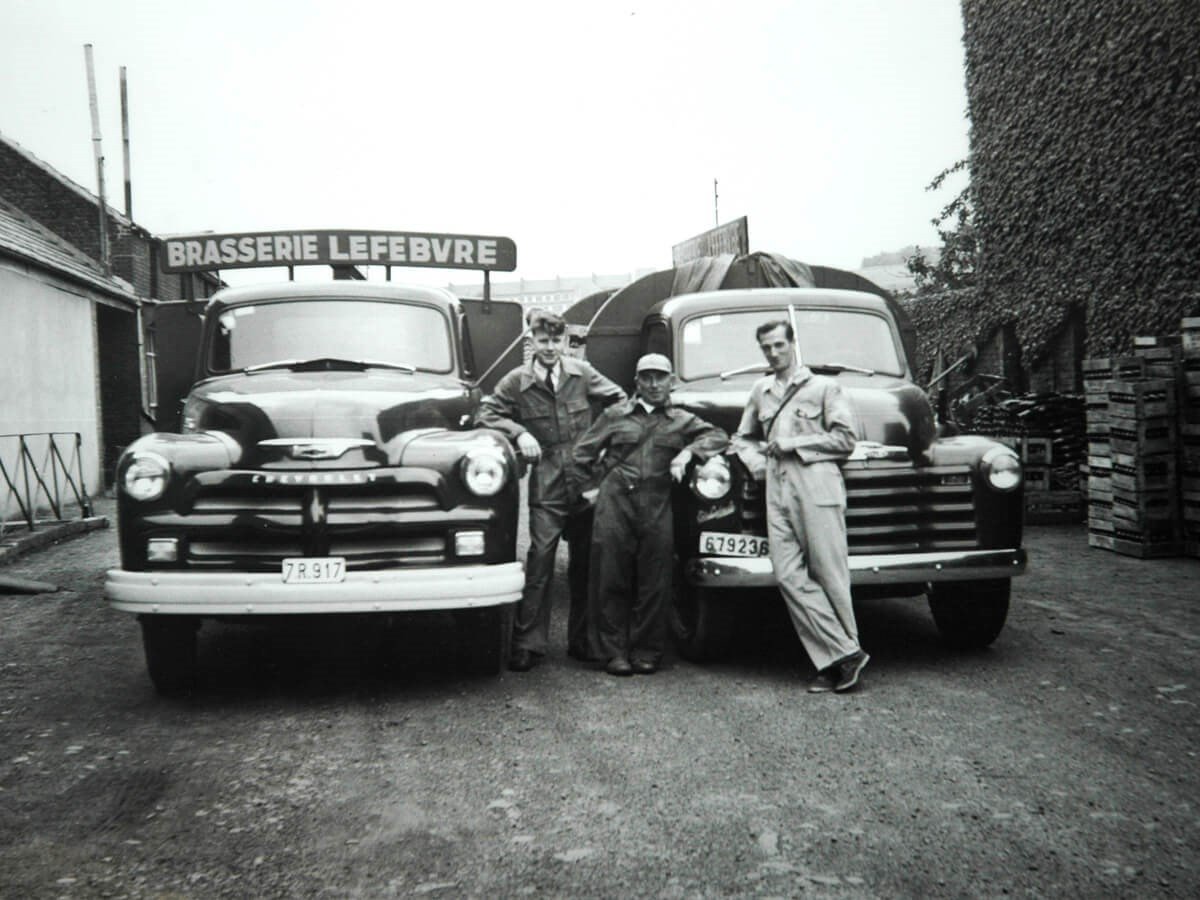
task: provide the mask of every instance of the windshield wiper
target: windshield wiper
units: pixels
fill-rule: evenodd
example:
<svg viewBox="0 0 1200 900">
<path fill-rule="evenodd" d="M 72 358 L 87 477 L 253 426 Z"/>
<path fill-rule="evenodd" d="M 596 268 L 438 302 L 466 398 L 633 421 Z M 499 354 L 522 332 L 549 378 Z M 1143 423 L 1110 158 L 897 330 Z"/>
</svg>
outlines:
<svg viewBox="0 0 1200 900">
<path fill-rule="evenodd" d="M 835 373 L 849 371 L 869 375 L 874 375 L 878 373 L 874 370 L 844 363 L 830 362 L 832 363 L 807 364 L 812 371 L 820 373 Z"/>
<path fill-rule="evenodd" d="M 410 373 L 416 373 L 416 367 L 410 364 L 364 359 L 357 360 L 329 357 L 319 357 L 321 358 L 278 360 L 245 367 L 241 371 L 246 374 L 273 369 L 312 370 L 344 368 L 364 370 L 368 368 L 384 368 L 400 370 Z"/>
</svg>

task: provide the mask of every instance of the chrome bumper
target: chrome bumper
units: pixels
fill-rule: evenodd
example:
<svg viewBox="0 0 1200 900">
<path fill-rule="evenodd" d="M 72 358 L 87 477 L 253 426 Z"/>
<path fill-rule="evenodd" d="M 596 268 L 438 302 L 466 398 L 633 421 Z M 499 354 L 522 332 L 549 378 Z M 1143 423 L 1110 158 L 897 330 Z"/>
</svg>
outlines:
<svg viewBox="0 0 1200 900">
<path fill-rule="evenodd" d="M 344 582 L 333 584 L 284 584 L 279 573 L 258 573 L 108 570 L 104 594 L 114 609 L 141 614 L 181 614 L 205 616 L 426 611 L 494 606 L 519 601 L 524 581 L 523 566 L 519 561 L 505 564 L 348 572 Z"/>
<path fill-rule="evenodd" d="M 1025 572 L 1027 558 L 1024 549 L 1004 549 L 850 556 L 851 581 L 853 585 L 907 584 L 944 581 L 965 581 L 1006 578 Z M 703 587 L 725 588 L 746 587 L 771 587 L 777 584 L 769 557 L 698 557 L 688 561 L 685 568 L 685 577 L 690 584 Z"/>
</svg>

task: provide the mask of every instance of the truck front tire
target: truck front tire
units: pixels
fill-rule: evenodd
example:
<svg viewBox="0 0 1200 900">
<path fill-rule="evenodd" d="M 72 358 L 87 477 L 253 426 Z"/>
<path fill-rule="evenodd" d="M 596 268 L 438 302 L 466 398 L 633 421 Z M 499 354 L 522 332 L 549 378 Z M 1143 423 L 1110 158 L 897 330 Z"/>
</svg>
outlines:
<svg viewBox="0 0 1200 900">
<path fill-rule="evenodd" d="M 996 639 L 1004 627 L 1009 607 L 1011 579 L 994 579 L 978 581 L 934 583 L 929 586 L 928 600 L 935 623 L 944 641 L 954 649 L 976 649 L 988 646 Z"/>
<path fill-rule="evenodd" d="M 198 679 L 196 637 L 200 622 L 193 617 L 185 616 L 144 614 L 139 616 L 148 673 L 158 693 L 164 696 L 173 697 L 189 693 L 195 689 Z"/>
<path fill-rule="evenodd" d="M 513 604 L 501 605 L 458 610 L 454 614 L 460 665 L 462 670 L 474 675 L 496 675 L 502 672 L 508 659 L 511 643 Z"/>
<path fill-rule="evenodd" d="M 689 585 L 680 577 L 674 588 L 670 616 L 671 626 L 680 655 L 689 661 L 698 662 L 714 661 L 726 655 L 734 636 L 735 618 L 733 605 L 724 598 L 721 591 Z"/>
</svg>

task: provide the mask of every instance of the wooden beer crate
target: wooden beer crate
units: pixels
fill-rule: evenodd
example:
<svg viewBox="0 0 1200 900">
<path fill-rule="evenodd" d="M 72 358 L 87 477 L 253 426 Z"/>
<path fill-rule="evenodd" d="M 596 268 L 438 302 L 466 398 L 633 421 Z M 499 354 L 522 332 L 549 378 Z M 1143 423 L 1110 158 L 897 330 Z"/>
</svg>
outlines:
<svg viewBox="0 0 1200 900">
<path fill-rule="evenodd" d="M 1028 465 L 1051 465 L 1053 461 L 1053 441 L 1051 437 L 1027 436 L 1022 438 L 1020 451 L 1022 462 Z"/>
<path fill-rule="evenodd" d="M 1113 381 L 1108 383 L 1108 412 L 1110 422 L 1118 418 L 1129 420 L 1142 420 L 1160 417 L 1172 417 L 1176 410 L 1176 387 L 1174 382 L 1161 379 L 1148 381 L 1135 382 L 1127 381 Z"/>
<path fill-rule="evenodd" d="M 1114 452 L 1112 459 L 1112 483 L 1114 490 L 1137 491 L 1172 491 L 1178 486 L 1177 470 L 1174 455 L 1147 455 L 1118 453 Z"/>
<path fill-rule="evenodd" d="M 1158 378 L 1169 379 L 1175 378 L 1178 372 L 1181 355 L 1180 348 L 1176 346 L 1159 346 L 1135 347 L 1135 355 L 1145 360 L 1145 377 L 1153 379 Z"/>
<path fill-rule="evenodd" d="M 1024 471 L 1025 493 L 1036 492 L 1050 491 L 1051 471 L 1049 466 L 1025 466 Z"/>
<path fill-rule="evenodd" d="M 1120 521 L 1130 530 L 1146 529 L 1160 532 L 1169 526 L 1173 529 L 1179 518 L 1179 504 L 1174 491 L 1149 491 L 1131 492 L 1114 487 L 1112 501 L 1112 516 L 1115 521 Z"/>
<path fill-rule="evenodd" d="M 1200 317 L 1185 317 L 1181 319 L 1180 328 L 1181 349 L 1185 355 L 1191 354 L 1200 355 Z"/>
<path fill-rule="evenodd" d="M 1079 490 L 1051 490 L 1050 491 L 1029 493 L 1025 494 L 1025 521 L 1029 524 L 1068 524 L 1082 521 L 1085 516 L 1085 505 Z"/>
<path fill-rule="evenodd" d="M 1200 424 L 1185 424 L 1179 426 L 1179 439 L 1180 459 L 1184 476 L 1192 474 L 1200 476 Z"/>
<path fill-rule="evenodd" d="M 1132 534 L 1118 530 L 1112 535 L 1096 532 L 1089 529 L 1088 540 L 1089 546 L 1113 551 L 1123 555 L 1139 558 L 1166 558 L 1180 555 L 1183 548 L 1182 542 L 1177 540 L 1148 540 L 1136 534 Z"/>
<path fill-rule="evenodd" d="M 1149 368 L 1148 361 L 1143 357 L 1135 355 L 1134 356 L 1116 357 L 1111 360 L 1113 380 L 1120 382 L 1132 382 L 1147 379 Z"/>
<path fill-rule="evenodd" d="M 1081 361 L 1082 377 L 1085 391 L 1102 390 L 1101 386 L 1104 382 L 1111 381 L 1113 377 L 1112 358 L 1088 358 Z"/>
<path fill-rule="evenodd" d="M 1169 454 L 1175 452 L 1177 428 L 1174 418 L 1162 417 L 1139 419 L 1113 419 L 1109 431 L 1109 442 L 1113 453 L 1150 455 L 1155 454 Z"/>
</svg>

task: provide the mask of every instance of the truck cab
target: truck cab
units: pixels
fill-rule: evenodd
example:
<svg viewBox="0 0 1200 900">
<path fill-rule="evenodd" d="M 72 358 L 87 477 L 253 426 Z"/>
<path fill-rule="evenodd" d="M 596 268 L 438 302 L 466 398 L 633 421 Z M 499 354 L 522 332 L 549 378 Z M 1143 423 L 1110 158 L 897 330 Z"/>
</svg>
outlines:
<svg viewBox="0 0 1200 900">
<path fill-rule="evenodd" d="M 450 610 L 457 619 L 466 668 L 498 673 L 506 656 L 512 606 L 519 598 L 524 576 L 516 555 L 520 464 L 502 434 L 469 426 L 480 395 L 467 315 L 459 298 L 440 288 L 346 281 L 223 289 L 212 297 L 204 311 L 192 386 L 183 404 L 181 433 L 148 433 L 124 450 L 117 467 L 120 568 L 108 571 L 105 590 L 112 607 L 139 617 L 149 675 L 160 693 L 187 691 L 197 680 L 196 634 L 203 620 L 270 622 L 284 616 L 361 614 L 395 619 L 420 610 Z M 510 320 L 515 341 L 520 329 L 520 308 Z"/>
</svg>

